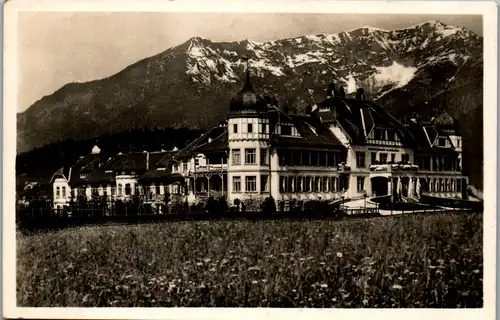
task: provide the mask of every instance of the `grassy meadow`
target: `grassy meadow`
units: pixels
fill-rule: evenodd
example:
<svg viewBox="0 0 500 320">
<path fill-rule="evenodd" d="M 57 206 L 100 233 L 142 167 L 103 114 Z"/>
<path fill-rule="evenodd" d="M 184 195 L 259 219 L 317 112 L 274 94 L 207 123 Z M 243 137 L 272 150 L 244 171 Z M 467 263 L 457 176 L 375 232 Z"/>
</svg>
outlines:
<svg viewBox="0 0 500 320">
<path fill-rule="evenodd" d="M 420 215 L 338 221 L 234 221 L 174 222 L 157 224 L 84 227 L 36 235 L 17 235 L 17 306 L 44 307 L 182 307 L 342 307 L 346 308 L 369 307 L 443 307 L 447 308 L 483 307 L 482 214 L 443 215 Z"/>
</svg>

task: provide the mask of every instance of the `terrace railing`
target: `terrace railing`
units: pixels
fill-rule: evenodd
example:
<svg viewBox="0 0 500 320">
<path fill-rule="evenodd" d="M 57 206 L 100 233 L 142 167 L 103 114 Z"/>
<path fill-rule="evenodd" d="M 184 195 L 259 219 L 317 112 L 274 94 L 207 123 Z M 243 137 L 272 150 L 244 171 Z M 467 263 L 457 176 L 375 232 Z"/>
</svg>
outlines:
<svg viewBox="0 0 500 320">
<path fill-rule="evenodd" d="M 414 172 L 418 171 L 419 167 L 417 165 L 407 164 L 374 164 L 369 166 L 370 171 L 377 172 L 390 172 L 407 171 Z"/>
</svg>

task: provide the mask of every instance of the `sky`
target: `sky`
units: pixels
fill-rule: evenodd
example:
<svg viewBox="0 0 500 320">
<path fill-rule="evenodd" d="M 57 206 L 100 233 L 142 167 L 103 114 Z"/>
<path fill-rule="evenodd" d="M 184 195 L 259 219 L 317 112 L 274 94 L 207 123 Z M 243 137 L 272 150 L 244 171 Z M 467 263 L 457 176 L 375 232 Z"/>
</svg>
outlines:
<svg viewBox="0 0 500 320">
<path fill-rule="evenodd" d="M 238 41 L 246 39 L 265 41 L 311 34 L 336 33 L 366 26 L 370 26 L 390 30 L 403 28 L 430 20 L 438 20 L 446 24 L 465 27 L 482 36 L 482 17 L 478 15 L 459 15 L 355 14 L 329 14 L 217 13 L 128 12 L 23 12 L 19 14 L 18 27 L 18 112 L 22 112 L 45 95 L 49 95 L 67 83 L 90 81 L 110 76 L 141 59 L 154 55 L 186 41 L 195 35 L 215 41 Z"/>
</svg>

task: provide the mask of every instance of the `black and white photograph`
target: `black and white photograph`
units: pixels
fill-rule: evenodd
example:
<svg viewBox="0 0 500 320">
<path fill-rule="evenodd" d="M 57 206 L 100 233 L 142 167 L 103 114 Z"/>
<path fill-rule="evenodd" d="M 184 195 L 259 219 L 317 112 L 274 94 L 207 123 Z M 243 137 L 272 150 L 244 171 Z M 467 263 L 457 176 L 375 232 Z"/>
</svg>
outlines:
<svg viewBox="0 0 500 320">
<path fill-rule="evenodd" d="M 108 1 L 109 8 L 79 9 L 67 4 L 55 11 L 41 6 L 12 11 L 14 23 L 5 24 L 4 131 L 4 163 L 4 254 L 13 259 L 4 263 L 4 296 L 12 292 L 9 316 L 38 317 L 36 309 L 89 310 L 107 311 L 112 318 L 127 316 L 117 308 L 203 310 L 207 308 L 257 308 L 261 310 L 396 309 L 473 309 L 494 315 L 496 206 L 496 6 L 454 2 L 399 6 L 389 3 L 290 2 L 291 10 L 257 1 L 242 1 L 215 7 L 206 2 L 165 3 L 165 9 L 135 7 Z M 253 309 L 239 309 L 250 317 Z"/>
</svg>

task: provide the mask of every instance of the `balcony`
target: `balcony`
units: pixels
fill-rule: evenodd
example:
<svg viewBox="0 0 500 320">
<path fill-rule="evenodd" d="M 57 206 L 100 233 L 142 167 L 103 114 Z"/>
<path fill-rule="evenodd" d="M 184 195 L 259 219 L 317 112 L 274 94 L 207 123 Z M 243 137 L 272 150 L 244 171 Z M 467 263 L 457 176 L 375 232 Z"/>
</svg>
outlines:
<svg viewBox="0 0 500 320">
<path fill-rule="evenodd" d="M 414 172 L 418 171 L 419 167 L 417 165 L 407 164 L 374 164 L 369 166 L 370 171 L 373 172 L 402 172 L 400 171 Z"/>
<path fill-rule="evenodd" d="M 351 171 L 351 167 L 346 165 L 345 163 L 342 163 L 338 165 L 338 172 L 341 173 L 349 173 Z"/>
<path fill-rule="evenodd" d="M 227 164 L 211 164 L 202 166 L 200 165 L 195 167 L 194 173 L 195 172 L 212 172 L 216 173 L 219 172 L 223 172 L 227 171 Z"/>
</svg>

